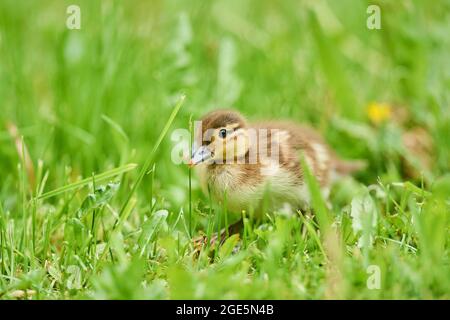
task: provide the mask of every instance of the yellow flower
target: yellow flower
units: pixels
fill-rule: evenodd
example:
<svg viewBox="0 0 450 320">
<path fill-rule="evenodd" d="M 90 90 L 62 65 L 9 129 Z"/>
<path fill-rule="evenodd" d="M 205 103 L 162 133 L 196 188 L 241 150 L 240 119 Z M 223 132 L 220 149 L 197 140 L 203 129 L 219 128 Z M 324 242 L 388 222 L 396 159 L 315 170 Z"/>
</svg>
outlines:
<svg viewBox="0 0 450 320">
<path fill-rule="evenodd" d="M 389 104 L 385 103 L 371 102 L 367 107 L 367 114 L 371 122 L 375 124 L 379 124 L 384 122 L 389 119 L 390 119 L 391 115 L 392 112 L 391 107 Z"/>
</svg>

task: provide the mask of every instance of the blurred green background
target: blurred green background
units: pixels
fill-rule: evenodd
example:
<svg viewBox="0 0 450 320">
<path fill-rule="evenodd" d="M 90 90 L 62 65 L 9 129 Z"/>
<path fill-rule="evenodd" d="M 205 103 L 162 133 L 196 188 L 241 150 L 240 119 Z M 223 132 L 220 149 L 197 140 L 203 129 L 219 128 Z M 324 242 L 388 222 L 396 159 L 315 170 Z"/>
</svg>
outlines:
<svg viewBox="0 0 450 320">
<path fill-rule="evenodd" d="M 389 1 L 330 0 L 244 1 L 102 1 L 96 0 L 52 1 L 0 1 L 0 193 L 2 277 L 0 283 L 0 298 L 31 292 L 35 298 L 172 298 L 180 297 L 203 298 L 396 298 L 449 297 L 448 234 L 448 173 L 450 165 L 450 24 L 450 2 L 417 0 Z M 343 239 L 342 279 L 338 291 L 328 292 L 330 285 L 320 247 L 312 235 L 286 239 L 286 235 L 299 230 L 303 220 L 272 220 L 246 239 L 256 247 L 247 247 L 235 256 L 222 252 L 222 259 L 187 262 L 194 254 L 186 232 L 177 224 L 192 204 L 196 230 L 204 230 L 209 224 L 207 198 L 201 193 L 194 177 L 192 200 L 188 190 L 188 168 L 171 163 L 171 129 L 157 151 L 153 176 L 146 176 L 134 196 L 136 204 L 117 236 L 108 236 L 114 221 L 107 217 L 122 205 L 136 173 L 128 174 L 113 199 L 90 207 L 81 218 L 76 215 L 88 190 L 62 194 L 30 206 L 31 196 L 57 188 L 128 163 L 142 164 L 151 151 L 182 92 L 187 97 L 171 128 L 188 128 L 190 116 L 194 120 L 215 107 L 234 107 L 251 119 L 289 118 L 315 126 L 343 158 L 368 159 L 369 169 L 346 181 L 334 192 L 334 211 Z M 351 234 L 351 219 L 345 208 L 364 186 L 368 186 L 380 217 L 376 231 L 378 241 L 373 248 L 360 249 Z M 391 274 L 384 281 L 385 290 L 371 291 L 365 288 L 365 270 L 371 259 Z M 90 247 L 73 243 L 91 243 L 95 228 L 97 246 L 110 238 L 112 257 L 94 258 Z M 67 7 L 73 3 L 81 8 L 81 30 L 66 29 Z M 369 30 L 366 25 L 368 5 L 375 4 L 381 8 L 381 30 Z M 157 210 L 167 210 L 164 229 L 148 223 L 148 243 L 142 245 L 145 222 L 154 221 Z M 437 213 L 420 227 L 412 217 L 424 208 Z M 89 219 L 96 212 L 104 217 L 104 224 L 98 226 Z M 70 230 L 71 219 L 79 219 L 80 234 Z M 409 189 L 404 185 L 388 193 L 392 183 L 410 181 Z M 425 198 L 414 186 L 431 193 Z M 280 245 L 287 241 L 290 251 Z M 224 279 L 222 286 L 213 286 Z"/>
</svg>

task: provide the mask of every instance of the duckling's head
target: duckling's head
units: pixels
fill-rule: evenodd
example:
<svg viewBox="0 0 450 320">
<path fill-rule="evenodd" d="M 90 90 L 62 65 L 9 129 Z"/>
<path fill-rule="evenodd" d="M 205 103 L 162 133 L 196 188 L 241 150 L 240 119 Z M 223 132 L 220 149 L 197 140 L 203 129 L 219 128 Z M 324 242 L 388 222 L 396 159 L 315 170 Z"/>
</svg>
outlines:
<svg viewBox="0 0 450 320">
<path fill-rule="evenodd" d="M 205 165 L 231 163 L 245 156 L 249 148 L 247 126 L 246 120 L 240 113 L 233 110 L 215 110 L 205 115 L 195 129 L 194 134 L 194 139 L 192 156 L 189 165 L 192 166 L 200 164 L 207 164 Z"/>
</svg>

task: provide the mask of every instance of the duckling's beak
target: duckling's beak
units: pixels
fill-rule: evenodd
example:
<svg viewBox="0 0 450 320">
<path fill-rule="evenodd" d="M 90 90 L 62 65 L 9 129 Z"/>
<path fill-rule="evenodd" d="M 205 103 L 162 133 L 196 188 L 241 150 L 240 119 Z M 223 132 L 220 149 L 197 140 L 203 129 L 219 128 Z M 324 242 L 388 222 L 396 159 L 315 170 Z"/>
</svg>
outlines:
<svg viewBox="0 0 450 320">
<path fill-rule="evenodd" d="M 200 146 L 200 147 L 193 151 L 192 157 L 191 158 L 188 164 L 191 168 L 192 167 L 200 163 L 205 162 L 211 159 L 212 158 L 212 154 L 208 147 L 206 146 Z"/>
</svg>

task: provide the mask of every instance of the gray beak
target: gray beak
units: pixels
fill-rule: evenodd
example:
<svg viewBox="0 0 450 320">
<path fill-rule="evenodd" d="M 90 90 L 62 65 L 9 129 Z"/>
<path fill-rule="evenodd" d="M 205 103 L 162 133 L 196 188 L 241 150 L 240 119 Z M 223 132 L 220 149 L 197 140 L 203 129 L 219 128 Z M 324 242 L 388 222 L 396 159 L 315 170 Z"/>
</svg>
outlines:
<svg viewBox="0 0 450 320">
<path fill-rule="evenodd" d="M 189 166 L 191 167 L 203 162 L 205 162 L 212 158 L 212 154 L 210 150 L 205 146 L 200 146 L 200 147 L 193 151 L 193 153 L 190 161 L 189 162 Z"/>
</svg>

